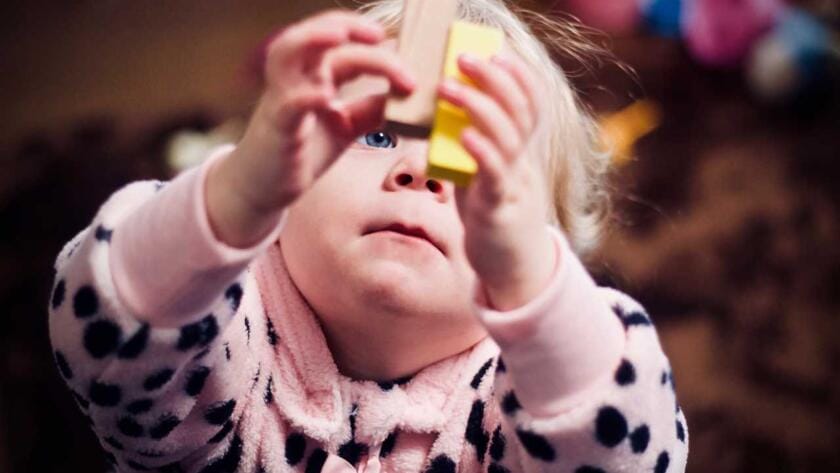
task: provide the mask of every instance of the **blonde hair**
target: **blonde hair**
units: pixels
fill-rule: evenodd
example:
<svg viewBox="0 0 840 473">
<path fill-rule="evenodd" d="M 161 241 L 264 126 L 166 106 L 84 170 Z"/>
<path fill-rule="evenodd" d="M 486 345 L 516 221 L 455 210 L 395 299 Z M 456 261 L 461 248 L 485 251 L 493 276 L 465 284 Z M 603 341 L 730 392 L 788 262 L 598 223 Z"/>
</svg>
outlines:
<svg viewBox="0 0 840 473">
<path fill-rule="evenodd" d="M 606 189 L 606 179 L 610 158 L 608 153 L 600 149 L 597 126 L 590 114 L 579 101 L 564 71 L 553 59 L 547 46 L 561 56 L 570 57 L 585 64 L 585 58 L 597 56 L 605 52 L 586 38 L 579 27 L 569 20 L 554 18 L 508 4 L 503 0 L 458 0 L 458 17 L 463 20 L 495 27 L 505 32 L 507 40 L 512 49 L 532 67 L 534 72 L 546 82 L 547 89 L 548 135 L 543 146 L 544 157 L 540 164 L 544 173 L 546 190 L 551 197 L 550 214 L 546 216 L 549 223 L 559 226 L 568 236 L 573 249 L 582 256 L 595 248 L 605 228 L 610 206 L 609 195 Z M 362 14 L 381 23 L 391 36 L 397 36 L 402 18 L 402 0 L 375 0 L 363 3 L 358 9 Z"/>
</svg>

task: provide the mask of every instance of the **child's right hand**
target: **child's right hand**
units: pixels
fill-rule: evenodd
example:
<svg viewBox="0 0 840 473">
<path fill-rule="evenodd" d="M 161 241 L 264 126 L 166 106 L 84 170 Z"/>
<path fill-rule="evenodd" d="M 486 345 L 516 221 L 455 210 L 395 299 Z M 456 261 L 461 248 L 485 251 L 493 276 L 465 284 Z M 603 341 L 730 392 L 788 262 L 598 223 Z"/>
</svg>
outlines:
<svg viewBox="0 0 840 473">
<path fill-rule="evenodd" d="M 348 103 L 339 99 L 337 92 L 342 84 L 362 74 L 381 76 L 389 81 L 391 93 L 402 94 L 411 93 L 414 83 L 395 52 L 379 45 L 385 38 L 385 31 L 380 25 L 355 13 L 337 10 L 320 14 L 289 26 L 269 44 L 265 68 L 265 89 L 239 146 L 209 172 L 206 190 L 209 219 L 217 235 L 228 244 L 241 247 L 253 243 L 266 234 L 267 221 L 300 196 L 332 163 L 357 136 L 378 126 L 383 118 L 385 95 L 369 95 Z"/>
</svg>

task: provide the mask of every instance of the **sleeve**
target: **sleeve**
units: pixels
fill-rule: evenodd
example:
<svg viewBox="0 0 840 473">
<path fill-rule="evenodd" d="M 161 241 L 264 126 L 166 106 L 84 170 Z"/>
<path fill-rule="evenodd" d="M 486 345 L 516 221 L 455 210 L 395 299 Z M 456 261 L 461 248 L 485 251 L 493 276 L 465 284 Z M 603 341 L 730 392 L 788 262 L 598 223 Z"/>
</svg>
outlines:
<svg viewBox="0 0 840 473">
<path fill-rule="evenodd" d="M 207 220 L 203 189 L 207 171 L 233 148 L 227 145 L 215 151 L 202 165 L 184 172 L 167 184 L 156 181 L 137 181 L 117 190 L 99 209 L 92 223 L 68 242 L 56 257 L 54 286 L 48 303 L 49 331 L 57 367 L 99 439 L 109 461 L 126 471 L 163 467 L 211 449 L 226 437 L 242 410 L 254 372 L 259 370 L 258 352 L 248 346 L 250 334 L 247 315 L 239 308 L 259 295 L 247 264 L 276 239 L 285 220 L 285 211 L 272 232 L 250 249 L 230 248 L 215 238 Z"/>
<path fill-rule="evenodd" d="M 650 318 L 639 303 L 619 291 L 598 287 L 570 248 L 564 234 L 552 227 L 559 256 L 554 275 L 547 288 L 527 305 L 508 312 L 498 312 L 483 306 L 476 298 L 476 313 L 501 349 L 494 385 L 494 396 L 500 410 L 501 421 L 493 434 L 489 449 L 491 458 L 485 465 L 487 473 L 550 472 L 598 473 L 634 472 L 684 473 L 688 451 L 688 432 L 685 416 L 678 403 L 671 368 Z"/>
</svg>

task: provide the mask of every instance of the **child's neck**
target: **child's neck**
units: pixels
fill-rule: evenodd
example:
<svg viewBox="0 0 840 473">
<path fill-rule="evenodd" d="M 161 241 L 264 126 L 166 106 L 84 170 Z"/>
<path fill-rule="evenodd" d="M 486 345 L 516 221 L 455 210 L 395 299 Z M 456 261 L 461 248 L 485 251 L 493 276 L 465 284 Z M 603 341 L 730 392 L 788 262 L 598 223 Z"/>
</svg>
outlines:
<svg viewBox="0 0 840 473">
<path fill-rule="evenodd" d="M 440 331 L 430 330 L 427 322 L 422 329 L 394 323 L 384 324 L 373 323 L 365 327 L 333 327 L 321 322 L 328 345 L 338 369 L 341 374 L 355 380 L 389 381 L 413 375 L 426 367 L 470 348 L 488 335 L 484 330 L 474 326 L 458 332 L 453 326 L 442 327 Z M 387 330 L 382 330 L 382 326 L 387 326 Z"/>
</svg>

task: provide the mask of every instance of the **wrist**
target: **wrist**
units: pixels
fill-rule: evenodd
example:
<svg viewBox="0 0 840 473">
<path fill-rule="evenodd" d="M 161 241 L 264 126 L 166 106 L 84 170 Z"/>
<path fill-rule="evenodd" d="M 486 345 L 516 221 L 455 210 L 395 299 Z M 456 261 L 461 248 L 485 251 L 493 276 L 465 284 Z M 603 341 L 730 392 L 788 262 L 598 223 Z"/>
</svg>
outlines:
<svg viewBox="0 0 840 473">
<path fill-rule="evenodd" d="M 539 295 L 548 285 L 559 263 L 560 253 L 549 232 L 543 231 L 539 241 L 523 246 L 523 250 L 516 260 L 520 262 L 500 277 L 488 278 L 481 278 L 481 284 L 487 301 L 491 308 L 498 311 L 505 311 L 512 310 L 525 305 Z"/>
<path fill-rule="evenodd" d="M 207 173 L 204 191 L 205 209 L 211 230 L 218 241 L 235 248 L 246 248 L 259 241 L 270 232 L 282 211 L 283 207 L 267 208 L 261 209 L 248 202 L 247 197 L 236 190 L 231 163 L 235 157 L 230 153 L 212 165 Z"/>
</svg>

